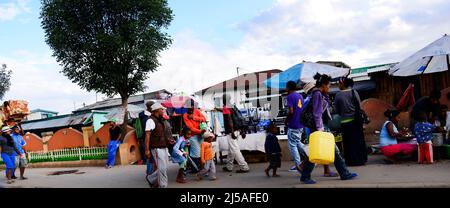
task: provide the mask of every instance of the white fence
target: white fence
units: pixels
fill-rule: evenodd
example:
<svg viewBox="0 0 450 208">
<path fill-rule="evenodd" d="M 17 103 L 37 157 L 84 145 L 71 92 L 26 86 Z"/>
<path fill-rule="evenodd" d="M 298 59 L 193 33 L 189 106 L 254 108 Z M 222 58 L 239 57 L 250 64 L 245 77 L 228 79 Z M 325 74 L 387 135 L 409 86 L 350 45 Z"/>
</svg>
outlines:
<svg viewBox="0 0 450 208">
<path fill-rule="evenodd" d="M 84 160 L 101 159 L 105 159 L 107 156 L 107 147 L 81 147 L 83 148 L 78 148 L 64 149 L 49 151 L 46 152 L 42 151 L 28 152 L 28 158 L 29 162 L 60 161 L 69 161 Z M 1 162 L 1 157 L 0 160 Z"/>
</svg>

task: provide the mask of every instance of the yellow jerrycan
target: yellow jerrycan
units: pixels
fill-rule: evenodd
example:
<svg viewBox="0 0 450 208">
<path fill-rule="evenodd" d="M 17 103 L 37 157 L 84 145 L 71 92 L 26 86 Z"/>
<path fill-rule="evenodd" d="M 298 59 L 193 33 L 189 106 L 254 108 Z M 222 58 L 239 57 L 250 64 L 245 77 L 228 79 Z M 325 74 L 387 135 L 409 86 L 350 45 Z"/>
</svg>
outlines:
<svg viewBox="0 0 450 208">
<path fill-rule="evenodd" d="M 309 161 L 313 163 L 326 165 L 334 162 L 335 156 L 335 139 L 333 134 L 326 132 L 316 131 L 310 135 L 309 144 Z"/>
</svg>

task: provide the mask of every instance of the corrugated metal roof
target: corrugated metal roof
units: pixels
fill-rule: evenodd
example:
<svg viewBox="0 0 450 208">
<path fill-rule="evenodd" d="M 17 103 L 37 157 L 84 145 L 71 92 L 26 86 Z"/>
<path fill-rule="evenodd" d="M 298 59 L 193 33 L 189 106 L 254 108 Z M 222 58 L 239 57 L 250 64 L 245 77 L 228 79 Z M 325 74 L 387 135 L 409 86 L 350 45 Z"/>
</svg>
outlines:
<svg viewBox="0 0 450 208">
<path fill-rule="evenodd" d="M 365 67 L 356 68 L 351 70 L 351 74 L 347 77 L 355 79 L 353 80 L 356 81 L 366 80 L 370 79 L 369 74 L 369 73 L 373 73 L 378 72 L 385 71 L 389 70 L 390 67 L 396 64 L 397 63 L 391 63 L 387 64 L 383 64 Z"/>
<path fill-rule="evenodd" d="M 44 129 L 62 127 L 67 127 L 84 124 L 83 123 L 84 121 L 92 116 L 92 112 L 86 113 L 74 115 L 65 115 L 57 116 L 49 118 L 37 120 L 28 121 L 24 121 L 22 124 L 23 129 L 27 131 L 33 130 Z"/>
<path fill-rule="evenodd" d="M 385 70 L 390 69 L 388 68 L 392 65 L 394 65 L 397 63 L 391 63 L 387 64 L 383 64 L 370 66 L 357 68 L 351 70 L 351 74 L 366 73 L 376 72 Z"/>
<path fill-rule="evenodd" d="M 146 100 L 157 99 L 164 99 L 164 96 L 172 94 L 166 90 L 161 90 L 132 96 L 128 99 L 128 104 L 143 104 Z M 99 109 L 104 110 L 104 109 L 113 108 L 119 106 L 121 106 L 122 102 L 120 98 L 113 98 L 101 101 L 100 101 L 90 105 L 80 108 L 73 112 L 80 112 Z"/>
<path fill-rule="evenodd" d="M 30 113 L 41 112 L 47 113 L 58 114 L 58 112 L 52 111 L 41 109 L 33 109 L 35 110 L 31 110 Z"/>
<path fill-rule="evenodd" d="M 282 70 L 276 69 L 271 69 L 273 70 L 268 70 L 262 71 L 243 74 L 239 76 L 219 83 L 201 90 L 194 93 L 194 94 L 198 95 L 202 94 L 208 90 L 215 91 L 215 90 L 219 91 L 223 90 L 225 85 L 226 90 L 227 89 L 232 89 L 236 88 L 239 89 L 243 89 L 247 86 L 250 88 L 255 87 L 259 85 L 259 87 L 263 87 L 264 85 L 264 81 L 269 78 L 273 76 L 282 72 Z M 252 79 L 255 78 L 255 80 Z"/>
</svg>

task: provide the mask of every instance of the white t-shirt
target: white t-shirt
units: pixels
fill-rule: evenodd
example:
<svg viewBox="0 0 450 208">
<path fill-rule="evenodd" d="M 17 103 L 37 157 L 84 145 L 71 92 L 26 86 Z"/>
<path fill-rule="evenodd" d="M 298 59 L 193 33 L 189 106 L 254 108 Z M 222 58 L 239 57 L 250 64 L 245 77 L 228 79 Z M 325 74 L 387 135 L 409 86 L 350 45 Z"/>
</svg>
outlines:
<svg viewBox="0 0 450 208">
<path fill-rule="evenodd" d="M 155 122 L 151 119 L 148 119 L 146 122 L 145 131 L 150 131 L 154 130 L 156 125 L 155 126 Z"/>
</svg>

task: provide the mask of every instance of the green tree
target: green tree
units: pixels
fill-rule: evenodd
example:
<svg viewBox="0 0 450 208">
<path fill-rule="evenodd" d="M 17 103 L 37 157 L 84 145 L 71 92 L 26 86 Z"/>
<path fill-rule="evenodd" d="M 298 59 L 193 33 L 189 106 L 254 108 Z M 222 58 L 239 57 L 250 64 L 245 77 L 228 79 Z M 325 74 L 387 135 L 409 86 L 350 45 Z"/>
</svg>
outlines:
<svg viewBox="0 0 450 208">
<path fill-rule="evenodd" d="M 3 98 L 5 94 L 10 88 L 11 83 L 10 80 L 12 72 L 12 71 L 7 69 L 7 65 L 6 64 L 2 64 L 0 67 L 0 100 L 3 99 Z"/>
<path fill-rule="evenodd" d="M 109 96 L 120 95 L 123 109 L 127 112 L 128 97 L 145 89 L 144 83 L 150 72 L 154 72 L 160 64 L 158 61 L 159 53 L 169 47 L 172 41 L 169 35 L 165 32 L 173 18 L 172 12 L 166 0 L 63 0 L 42 0 L 41 16 L 42 26 L 46 34 L 46 42 L 52 48 L 54 56 L 63 68 L 62 73 L 85 90 L 98 92 Z M 128 113 L 124 113 L 124 121 L 128 120 Z M 126 122 L 124 122 L 123 131 L 126 131 Z"/>
</svg>

